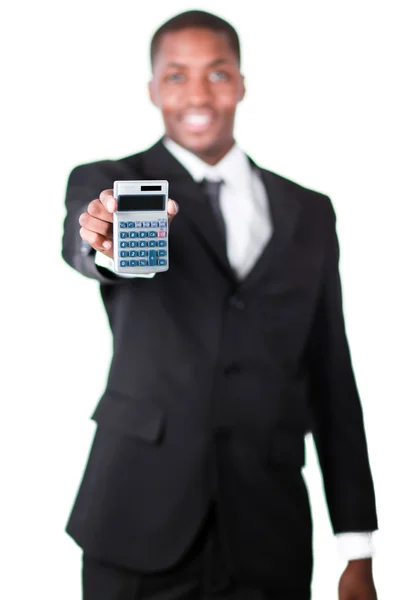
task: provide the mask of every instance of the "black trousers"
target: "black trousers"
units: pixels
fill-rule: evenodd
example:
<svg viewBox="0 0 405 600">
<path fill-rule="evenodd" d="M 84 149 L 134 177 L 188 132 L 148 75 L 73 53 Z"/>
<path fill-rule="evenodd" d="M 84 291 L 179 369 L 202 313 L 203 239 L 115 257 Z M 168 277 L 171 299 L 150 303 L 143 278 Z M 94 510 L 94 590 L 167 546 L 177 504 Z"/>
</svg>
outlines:
<svg viewBox="0 0 405 600">
<path fill-rule="evenodd" d="M 210 512 L 200 534 L 182 560 L 169 570 L 157 573 L 139 573 L 104 562 L 84 554 L 82 575 L 83 593 L 83 600 L 213 600 L 217 599 L 228 600 L 310 600 L 310 590 L 295 593 L 251 588 L 244 587 L 237 583 L 227 567 L 221 547 L 216 522 L 214 507 Z"/>
</svg>

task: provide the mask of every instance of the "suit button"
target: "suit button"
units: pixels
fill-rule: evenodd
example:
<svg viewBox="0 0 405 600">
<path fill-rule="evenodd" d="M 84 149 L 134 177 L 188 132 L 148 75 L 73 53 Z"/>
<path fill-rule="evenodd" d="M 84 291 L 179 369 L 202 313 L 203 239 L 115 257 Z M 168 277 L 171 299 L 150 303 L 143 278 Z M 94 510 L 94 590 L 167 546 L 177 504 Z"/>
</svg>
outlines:
<svg viewBox="0 0 405 600">
<path fill-rule="evenodd" d="M 243 300 L 236 296 L 231 296 L 229 299 L 229 304 L 232 308 L 236 308 L 238 310 L 242 310 L 245 308 L 245 304 Z"/>
<path fill-rule="evenodd" d="M 225 367 L 223 371 L 224 375 L 228 377 L 229 376 L 240 373 L 241 369 L 239 365 L 236 363 L 231 363 L 226 366 Z"/>
</svg>

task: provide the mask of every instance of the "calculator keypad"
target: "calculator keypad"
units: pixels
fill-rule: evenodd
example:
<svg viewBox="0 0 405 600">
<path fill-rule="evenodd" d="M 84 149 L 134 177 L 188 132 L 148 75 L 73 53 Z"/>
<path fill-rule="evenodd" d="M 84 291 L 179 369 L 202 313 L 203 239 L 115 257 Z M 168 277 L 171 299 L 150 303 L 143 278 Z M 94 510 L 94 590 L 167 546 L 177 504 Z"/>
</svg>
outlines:
<svg viewBox="0 0 405 600">
<path fill-rule="evenodd" d="M 160 219 L 157 221 L 119 221 L 119 265 L 121 268 L 142 267 L 161 267 L 167 265 L 167 239 L 168 223 L 166 219 Z"/>
</svg>

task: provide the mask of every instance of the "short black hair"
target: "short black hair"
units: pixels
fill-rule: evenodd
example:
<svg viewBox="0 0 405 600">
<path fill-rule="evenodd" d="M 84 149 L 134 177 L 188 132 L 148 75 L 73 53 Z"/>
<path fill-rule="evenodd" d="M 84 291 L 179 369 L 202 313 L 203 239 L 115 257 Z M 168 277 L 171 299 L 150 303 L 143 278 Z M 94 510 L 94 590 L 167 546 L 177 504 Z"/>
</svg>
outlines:
<svg viewBox="0 0 405 600">
<path fill-rule="evenodd" d="M 227 36 L 230 46 L 237 58 L 239 66 L 241 62 L 240 44 L 238 34 L 232 25 L 223 19 L 213 14 L 204 11 L 196 10 L 191 10 L 176 15 L 159 27 L 152 37 L 150 49 L 150 57 L 152 69 L 154 60 L 159 48 L 162 37 L 167 33 L 174 32 L 189 28 L 203 28 L 211 30 L 218 33 L 223 33 Z"/>
</svg>

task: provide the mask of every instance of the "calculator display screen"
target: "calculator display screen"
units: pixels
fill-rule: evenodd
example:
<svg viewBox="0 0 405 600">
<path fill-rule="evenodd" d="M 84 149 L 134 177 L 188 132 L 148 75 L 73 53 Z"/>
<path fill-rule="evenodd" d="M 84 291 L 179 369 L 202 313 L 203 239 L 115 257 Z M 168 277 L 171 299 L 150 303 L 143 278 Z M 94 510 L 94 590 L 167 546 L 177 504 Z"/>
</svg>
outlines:
<svg viewBox="0 0 405 600">
<path fill-rule="evenodd" d="M 133 195 L 120 195 L 117 197 L 118 207 L 118 211 L 141 211 L 156 210 L 161 211 L 165 210 L 165 194 L 135 194 Z"/>
</svg>

